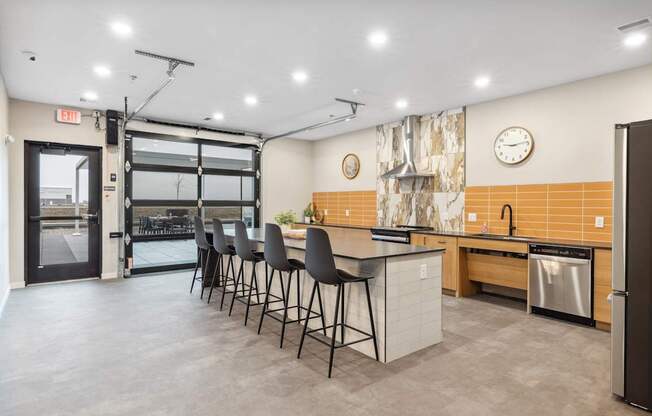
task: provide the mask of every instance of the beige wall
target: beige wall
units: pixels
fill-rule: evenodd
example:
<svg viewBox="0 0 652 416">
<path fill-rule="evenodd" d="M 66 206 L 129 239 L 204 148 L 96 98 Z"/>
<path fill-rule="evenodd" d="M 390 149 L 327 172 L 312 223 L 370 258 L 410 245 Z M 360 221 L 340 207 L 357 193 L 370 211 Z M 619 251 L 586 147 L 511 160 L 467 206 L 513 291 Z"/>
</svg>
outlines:
<svg viewBox="0 0 652 416">
<path fill-rule="evenodd" d="M 303 210 L 311 200 L 313 178 L 312 159 L 313 153 L 312 143 L 308 141 L 285 138 L 272 141 L 265 145 L 261 159 L 262 178 L 261 183 L 261 226 L 267 222 L 273 222 L 274 215 L 281 211 L 294 210 L 298 218 L 302 218 Z"/>
<path fill-rule="evenodd" d="M 5 145 L 5 137 L 8 133 L 8 118 L 9 106 L 7 94 L 3 78 L 0 73 L 0 317 L 2 314 L 3 308 L 9 293 L 10 286 L 9 279 L 10 274 L 9 265 L 9 178 L 9 170 L 8 147 L 9 145 Z"/>
<path fill-rule="evenodd" d="M 359 190 L 376 190 L 376 128 L 373 127 L 320 140 L 313 143 L 312 175 L 313 176 L 312 191 L 317 192 L 352 191 Z M 354 153 L 359 157 L 361 165 L 360 172 L 356 178 L 349 180 L 342 174 L 341 167 L 342 160 L 347 153 Z"/>
<path fill-rule="evenodd" d="M 9 129 L 16 142 L 9 147 L 10 189 L 10 234 L 11 238 L 10 255 L 11 283 L 12 287 L 21 287 L 25 285 L 24 264 L 24 217 L 25 213 L 24 194 L 24 140 L 45 141 L 103 147 L 102 158 L 102 185 L 116 185 L 108 180 L 110 173 L 116 173 L 118 161 L 117 147 L 113 146 L 109 150 L 105 146 L 105 132 L 94 128 L 94 119 L 83 116 L 81 125 L 71 125 L 56 123 L 54 119 L 57 106 L 11 99 L 10 104 Z M 108 239 L 109 232 L 118 230 L 118 209 L 117 192 L 102 192 L 102 266 L 101 271 L 103 279 L 117 277 L 119 245 L 118 239 Z M 90 114 L 90 110 L 83 110 L 81 114 Z"/>
<path fill-rule="evenodd" d="M 652 64 L 644 67 L 620 72 L 467 107 L 466 161 L 467 185 L 531 184 L 543 183 L 608 181 L 613 179 L 613 145 L 615 124 L 652 118 Z M 525 127 L 532 133 L 535 141 L 534 151 L 526 163 L 511 167 L 503 165 L 496 160 L 493 151 L 493 143 L 496 136 L 502 129 L 515 125 Z"/>
</svg>

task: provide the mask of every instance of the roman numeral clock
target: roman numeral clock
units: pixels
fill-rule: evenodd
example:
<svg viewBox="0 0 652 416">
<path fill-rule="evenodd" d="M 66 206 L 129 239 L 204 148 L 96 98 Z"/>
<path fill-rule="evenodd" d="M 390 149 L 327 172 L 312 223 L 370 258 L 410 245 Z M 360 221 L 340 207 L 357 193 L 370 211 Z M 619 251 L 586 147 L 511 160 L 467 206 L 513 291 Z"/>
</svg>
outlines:
<svg viewBox="0 0 652 416">
<path fill-rule="evenodd" d="M 494 151 L 497 158 L 500 162 L 511 165 L 519 164 L 526 160 L 531 154 L 534 147 L 534 141 L 530 132 L 526 128 L 514 126 L 515 127 L 509 127 L 500 132 L 496 138 L 494 144 Z"/>
</svg>

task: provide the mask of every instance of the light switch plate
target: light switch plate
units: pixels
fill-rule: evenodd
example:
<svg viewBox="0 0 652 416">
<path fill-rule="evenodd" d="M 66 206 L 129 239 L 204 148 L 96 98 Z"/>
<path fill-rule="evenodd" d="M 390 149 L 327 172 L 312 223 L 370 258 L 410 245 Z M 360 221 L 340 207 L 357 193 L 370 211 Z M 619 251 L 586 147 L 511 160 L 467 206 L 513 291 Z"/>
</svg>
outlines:
<svg viewBox="0 0 652 416">
<path fill-rule="evenodd" d="M 328 209 L 325 209 L 324 211 L 324 215 L 328 215 Z"/>
<path fill-rule="evenodd" d="M 476 222 L 477 220 L 477 214 L 475 213 L 468 213 L 468 221 L 471 222 Z"/>
<path fill-rule="evenodd" d="M 350 213 L 350 212 L 347 208 L 345 211 L 345 216 L 348 217 Z"/>
<path fill-rule="evenodd" d="M 604 217 L 602 216 L 596 216 L 595 219 L 595 227 L 598 228 L 604 228 Z"/>
<path fill-rule="evenodd" d="M 420 267 L 420 279 L 422 280 L 427 279 L 427 264 L 421 264 Z"/>
</svg>

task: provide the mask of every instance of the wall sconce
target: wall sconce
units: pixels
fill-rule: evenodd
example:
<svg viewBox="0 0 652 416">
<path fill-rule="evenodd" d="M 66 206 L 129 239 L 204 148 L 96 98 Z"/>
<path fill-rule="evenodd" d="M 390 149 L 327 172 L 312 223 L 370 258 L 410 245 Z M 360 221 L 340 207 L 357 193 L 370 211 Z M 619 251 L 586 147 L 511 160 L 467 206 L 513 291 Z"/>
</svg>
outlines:
<svg viewBox="0 0 652 416">
<path fill-rule="evenodd" d="M 4 139 L 4 145 L 11 144 L 15 143 L 15 138 L 8 134 L 7 134 Z"/>
</svg>

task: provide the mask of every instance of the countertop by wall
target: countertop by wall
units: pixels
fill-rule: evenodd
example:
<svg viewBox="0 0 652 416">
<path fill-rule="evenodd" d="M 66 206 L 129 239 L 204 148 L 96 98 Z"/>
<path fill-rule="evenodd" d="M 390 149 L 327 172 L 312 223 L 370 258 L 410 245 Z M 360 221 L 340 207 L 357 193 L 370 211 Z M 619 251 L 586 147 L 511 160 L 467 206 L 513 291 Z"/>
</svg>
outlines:
<svg viewBox="0 0 652 416">
<path fill-rule="evenodd" d="M 597 248 L 602 249 L 611 249 L 612 246 L 610 242 L 601 242 L 597 241 L 553 239 L 523 236 L 515 236 L 515 238 L 502 238 L 505 236 L 496 235 L 471 233 L 455 231 L 418 231 L 417 234 L 433 235 L 437 235 L 455 237 L 483 239 L 505 241 L 509 241 L 529 243 L 549 244 L 569 246 Z M 297 225 L 310 226 L 317 226 L 343 228 L 366 229 L 370 229 L 370 227 L 365 227 L 345 225 L 329 224 L 318 224 L 296 223 Z"/>
</svg>

